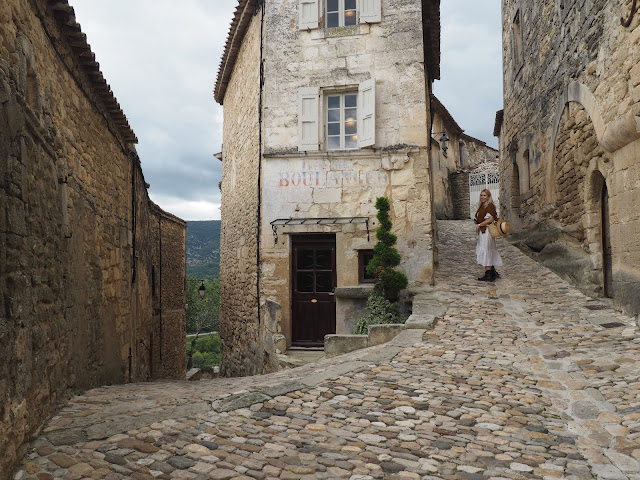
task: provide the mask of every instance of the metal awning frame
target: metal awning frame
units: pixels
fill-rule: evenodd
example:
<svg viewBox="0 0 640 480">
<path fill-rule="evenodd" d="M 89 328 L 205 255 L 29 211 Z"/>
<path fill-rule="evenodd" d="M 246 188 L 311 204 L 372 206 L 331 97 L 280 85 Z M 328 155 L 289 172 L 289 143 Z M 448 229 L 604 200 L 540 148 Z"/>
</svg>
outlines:
<svg viewBox="0 0 640 480">
<path fill-rule="evenodd" d="M 324 217 L 320 218 L 299 218 L 277 219 L 269 223 L 271 224 L 275 242 L 277 243 L 278 237 L 277 227 L 282 226 L 322 225 L 335 225 L 358 224 L 365 224 L 367 231 L 367 240 L 370 241 L 369 221 L 369 217 Z"/>
</svg>

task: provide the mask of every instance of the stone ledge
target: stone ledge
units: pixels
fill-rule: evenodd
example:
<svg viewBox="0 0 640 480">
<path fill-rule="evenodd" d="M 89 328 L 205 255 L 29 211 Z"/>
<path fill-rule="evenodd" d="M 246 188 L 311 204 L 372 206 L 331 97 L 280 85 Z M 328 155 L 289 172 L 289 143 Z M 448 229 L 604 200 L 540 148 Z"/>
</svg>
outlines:
<svg viewBox="0 0 640 480">
<path fill-rule="evenodd" d="M 419 314 L 412 314 L 407 320 L 404 326 L 405 329 L 414 329 L 429 330 L 434 328 L 437 323 L 438 319 L 435 315 L 427 314 L 417 315 Z"/>
<path fill-rule="evenodd" d="M 335 288 L 335 296 L 338 298 L 347 298 L 366 299 L 373 290 L 374 284 L 369 284 L 365 285 L 354 286 L 338 287 Z"/>
<path fill-rule="evenodd" d="M 328 358 L 338 355 L 369 347 L 368 336 L 360 335 L 349 335 L 327 334 L 324 339 L 325 356 Z"/>
</svg>

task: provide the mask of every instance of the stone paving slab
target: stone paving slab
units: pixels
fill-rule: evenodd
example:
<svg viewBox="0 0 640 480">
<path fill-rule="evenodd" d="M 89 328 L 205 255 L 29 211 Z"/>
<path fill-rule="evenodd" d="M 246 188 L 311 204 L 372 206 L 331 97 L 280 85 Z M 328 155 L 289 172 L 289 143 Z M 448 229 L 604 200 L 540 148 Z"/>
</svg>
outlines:
<svg viewBox="0 0 640 480">
<path fill-rule="evenodd" d="M 14 479 L 233 479 L 391 479 L 437 479 L 476 480 L 536 479 L 596 480 L 640 479 L 640 338 L 635 320 L 613 310 L 607 301 L 588 298 L 502 240 L 497 241 L 505 262 L 494 285 L 476 281 L 482 269 L 474 263 L 474 225 L 468 221 L 439 222 L 439 266 L 434 294 L 448 309 L 433 330 L 406 330 L 388 343 L 270 375 L 242 378 L 134 384 L 96 388 L 74 398 L 47 423 Z"/>
</svg>

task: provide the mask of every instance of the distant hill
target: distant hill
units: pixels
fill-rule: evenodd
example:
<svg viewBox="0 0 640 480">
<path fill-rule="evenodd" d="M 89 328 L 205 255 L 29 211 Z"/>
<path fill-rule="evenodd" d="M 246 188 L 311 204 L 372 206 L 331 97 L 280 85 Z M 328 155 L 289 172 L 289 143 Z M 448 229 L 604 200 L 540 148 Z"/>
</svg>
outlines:
<svg viewBox="0 0 640 480">
<path fill-rule="evenodd" d="M 187 221 L 186 253 L 187 275 L 191 275 L 199 278 L 219 278 L 220 238 L 221 223 L 219 219 L 211 221 Z"/>
</svg>

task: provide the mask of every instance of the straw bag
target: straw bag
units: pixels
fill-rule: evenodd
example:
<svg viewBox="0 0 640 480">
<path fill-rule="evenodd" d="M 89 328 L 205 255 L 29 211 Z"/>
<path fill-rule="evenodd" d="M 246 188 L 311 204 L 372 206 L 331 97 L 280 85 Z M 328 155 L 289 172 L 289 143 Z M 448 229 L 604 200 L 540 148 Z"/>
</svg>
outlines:
<svg viewBox="0 0 640 480">
<path fill-rule="evenodd" d="M 488 225 L 489 232 L 493 238 L 497 238 L 506 236 L 509 233 L 510 229 L 508 222 L 498 219 L 492 223 Z"/>
</svg>

